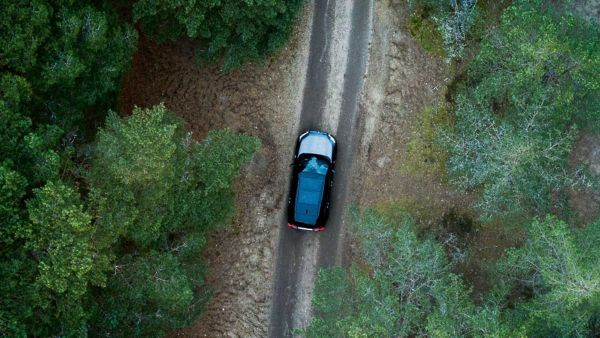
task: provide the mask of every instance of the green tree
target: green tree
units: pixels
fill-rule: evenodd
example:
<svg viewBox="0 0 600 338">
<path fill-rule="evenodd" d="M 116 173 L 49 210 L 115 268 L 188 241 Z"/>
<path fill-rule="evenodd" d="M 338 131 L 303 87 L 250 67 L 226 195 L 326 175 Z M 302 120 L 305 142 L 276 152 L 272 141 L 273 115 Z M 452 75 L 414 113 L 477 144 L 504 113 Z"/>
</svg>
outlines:
<svg viewBox="0 0 600 338">
<path fill-rule="evenodd" d="M 118 87 L 121 73 L 128 64 L 135 46 L 135 32 L 131 26 L 118 21 L 108 2 L 72 1 L 0 1 L 0 135 L 0 299 L 0 336 L 80 336 L 86 333 L 85 322 L 88 315 L 84 304 L 90 286 L 101 285 L 103 272 L 108 265 L 107 257 L 95 247 L 92 238 L 94 230 L 77 192 L 70 188 L 71 184 L 60 182 L 69 178 L 62 174 L 64 151 L 61 141 L 65 131 L 87 129 L 81 125 L 82 117 L 95 111 L 105 111 L 103 104 L 114 101 L 111 97 Z"/>
<path fill-rule="evenodd" d="M 509 250 L 506 257 L 498 264 L 503 280 L 510 285 L 506 290 L 525 289 L 531 292 L 532 296 L 517 303 L 517 307 L 507 314 L 512 327 L 520 328 L 530 336 L 540 337 L 549 336 L 592 336 L 590 324 L 600 311 L 600 269 L 597 263 L 600 258 L 600 251 L 597 245 L 600 234 L 600 221 L 589 225 L 585 229 L 574 231 L 569 229 L 566 224 L 553 216 L 547 216 L 542 220 L 535 220 L 528 228 L 528 239 L 523 247 Z"/>
<path fill-rule="evenodd" d="M 208 59 L 223 58 L 223 66 L 226 71 L 239 66 L 243 63 L 249 61 L 259 61 L 281 48 L 287 41 L 293 29 L 296 17 L 304 1 L 300 0 L 210 1 L 204 0 L 200 1 L 190 0 L 176 2 L 165 0 L 156 1 L 144 0 L 137 0 L 133 6 L 133 16 L 135 21 L 140 23 L 142 30 L 159 41 L 174 40 L 184 35 L 190 38 L 198 38 L 204 41 L 199 55 Z"/>
<path fill-rule="evenodd" d="M 90 286 L 102 286 L 105 282 L 105 273 L 108 266 L 105 254 L 97 251 L 92 241 L 94 230 L 91 224 L 91 216 L 84 211 L 78 194 L 70 188 L 59 182 L 48 182 L 43 188 L 36 190 L 35 198 L 28 201 L 27 208 L 31 223 L 19 231 L 21 236 L 25 239 L 25 248 L 33 254 L 38 262 L 38 274 L 34 287 L 46 290 L 42 291 L 44 304 L 40 304 L 41 308 L 49 306 L 55 311 L 47 313 L 63 325 L 56 332 L 68 335 L 86 333 L 86 314 L 82 302 Z"/>
<path fill-rule="evenodd" d="M 135 109 L 131 117 L 124 119 L 119 118 L 114 112 L 110 112 L 107 118 L 105 127 L 98 133 L 93 164 L 89 177 L 92 190 L 91 197 L 92 205 L 97 208 L 97 214 L 102 216 L 96 222 L 106 235 L 116 239 L 120 234 L 140 245 L 147 245 L 159 238 L 166 215 L 174 211 L 172 188 L 175 178 L 176 166 L 182 163 L 175 160 L 176 143 L 175 132 L 178 126 L 165 120 L 168 116 L 163 105 L 146 110 Z"/>
<path fill-rule="evenodd" d="M 226 222 L 233 210 L 233 194 L 230 188 L 242 165 L 248 161 L 259 145 L 258 140 L 244 135 L 239 135 L 226 131 L 210 132 L 206 140 L 200 144 L 183 131 L 183 123 L 164 107 L 160 105 L 147 109 L 135 108 L 132 116 L 122 120 L 113 113 L 109 114 L 105 128 L 98 132 L 95 157 L 89 177 L 92 191 L 91 198 L 98 214 L 103 216 L 96 222 L 110 234 L 120 234 L 142 246 L 148 246 L 158 239 L 163 232 L 184 230 L 205 231 Z"/>
<path fill-rule="evenodd" d="M 600 31 L 597 26 L 568 14 L 559 15 L 544 8 L 539 0 L 517 2 L 506 10 L 502 17 L 500 27 L 490 32 L 481 44 L 481 49 L 469 67 L 468 77 L 455 99 L 456 122 L 452 130 L 447 130 L 440 139 L 450 152 L 447 168 L 452 183 L 461 189 L 481 191 L 481 196 L 475 205 L 485 219 L 512 214 L 542 214 L 561 206 L 561 198 L 551 199 L 552 194 L 561 195 L 567 187 L 591 186 L 582 170 L 571 171 L 566 158 L 578 131 L 577 124 L 597 127 L 599 122 L 600 80 L 596 74 L 600 64 Z"/>
<path fill-rule="evenodd" d="M 31 98 L 30 110 L 23 115 L 32 116 L 36 119 L 59 124 L 68 129 L 72 128 L 74 121 L 81 119 L 86 111 L 107 101 L 108 95 L 116 92 L 122 72 L 129 63 L 136 44 L 136 33 L 130 25 L 120 23 L 108 2 L 68 1 L 10 1 L 2 0 L 0 6 L 3 10 L 0 14 L 0 23 L 3 34 L 0 38 L 0 48 L 2 73 L 10 73 L 21 76 L 30 83 L 34 94 Z"/>
<path fill-rule="evenodd" d="M 231 186 L 242 165 L 249 160 L 260 144 L 256 138 L 225 131 L 210 132 L 204 142 L 197 142 L 184 130 L 182 121 L 162 105 L 146 109 L 135 108 L 131 116 L 122 118 L 113 113 L 108 114 L 106 125 L 98 134 L 92 167 L 88 175 L 90 186 L 90 203 L 97 217 L 95 221 L 97 245 L 113 249 L 117 254 L 107 288 L 96 290 L 96 304 L 92 321 L 93 331 L 101 335 L 121 334 L 139 336 L 159 336 L 167 330 L 178 328 L 190 323 L 199 313 L 207 300 L 209 289 L 204 280 L 205 268 L 199 252 L 206 242 L 207 233 L 228 221 L 232 214 L 234 202 Z"/>
<path fill-rule="evenodd" d="M 205 299 L 199 299 L 194 290 L 198 286 L 184 271 L 177 257 L 170 253 L 151 251 L 144 255 L 126 255 L 122 257 L 115 263 L 114 274 L 110 279 L 107 289 L 101 293 L 101 297 L 97 297 L 98 304 L 96 317 L 100 319 L 91 330 L 94 336 L 112 335 L 116 334 L 126 336 L 160 337 L 164 336 L 167 330 L 191 324 L 190 319 L 196 318 L 190 314 L 190 308 L 195 308 L 193 315 L 198 313 L 201 306 L 196 307 L 198 302 L 204 303 Z"/>
<path fill-rule="evenodd" d="M 430 239 L 418 239 L 413 230 L 413 221 L 406 215 L 398 222 L 392 221 L 373 210 L 367 210 L 352 226 L 360 245 L 363 268 L 356 265 L 348 269 L 338 268 L 321 270 L 316 281 L 313 305 L 315 316 L 309 327 L 299 333 L 307 337 L 400 337 L 423 335 L 447 337 L 471 334 L 492 336 L 502 331 L 496 309 L 491 303 L 482 311 L 475 306 L 469 296 L 469 291 L 459 277 L 450 272 L 450 266 L 441 245 Z"/>
<path fill-rule="evenodd" d="M 88 313 L 84 307 L 90 287 L 103 285 L 106 279 L 105 274 L 109 261 L 105 252 L 99 252 L 94 245 L 93 240 L 94 229 L 91 223 L 91 216 L 85 212 L 78 193 L 63 183 L 50 181 L 44 187 L 34 190 L 35 196 L 27 201 L 28 220 L 13 218 L 18 227 L 8 228 L 3 240 L 8 250 L 2 252 L 4 258 L 0 265 L 3 277 L 0 289 L 4 298 L 0 310 L 0 333 L 11 335 L 53 336 L 57 335 L 76 336 L 83 335 L 87 332 L 86 323 Z M 24 178 L 16 179 L 17 184 L 7 185 L 17 176 L 4 174 L 4 193 L 7 187 L 25 186 Z"/>
</svg>

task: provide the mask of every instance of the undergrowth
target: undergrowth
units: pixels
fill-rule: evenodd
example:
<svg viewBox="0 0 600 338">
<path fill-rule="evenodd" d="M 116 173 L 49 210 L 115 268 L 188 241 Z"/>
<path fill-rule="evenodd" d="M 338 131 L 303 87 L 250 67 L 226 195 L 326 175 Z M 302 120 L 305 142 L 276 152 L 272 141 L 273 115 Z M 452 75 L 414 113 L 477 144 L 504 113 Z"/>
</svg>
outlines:
<svg viewBox="0 0 600 338">
<path fill-rule="evenodd" d="M 426 106 L 421 110 L 416 123 L 412 128 L 410 140 L 407 146 L 407 159 L 402 165 L 400 169 L 402 173 L 418 176 L 435 176 L 441 178 L 442 182 L 447 182 L 446 171 L 446 163 L 448 156 L 447 151 L 436 142 L 436 136 L 438 128 L 448 126 L 452 123 L 452 118 L 446 107 L 441 104 L 435 107 Z"/>
</svg>

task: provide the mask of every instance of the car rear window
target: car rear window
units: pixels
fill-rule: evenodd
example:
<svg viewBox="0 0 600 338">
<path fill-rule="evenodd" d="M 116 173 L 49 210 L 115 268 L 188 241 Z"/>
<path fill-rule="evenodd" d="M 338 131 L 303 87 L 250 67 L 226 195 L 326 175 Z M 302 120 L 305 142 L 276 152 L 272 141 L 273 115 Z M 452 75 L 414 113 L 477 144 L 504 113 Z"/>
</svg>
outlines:
<svg viewBox="0 0 600 338">
<path fill-rule="evenodd" d="M 314 205 L 318 205 L 320 202 L 320 198 L 322 191 L 323 183 L 323 179 L 321 178 L 308 177 L 301 174 L 300 176 L 299 189 L 300 191 L 298 195 L 298 203 Z"/>
</svg>

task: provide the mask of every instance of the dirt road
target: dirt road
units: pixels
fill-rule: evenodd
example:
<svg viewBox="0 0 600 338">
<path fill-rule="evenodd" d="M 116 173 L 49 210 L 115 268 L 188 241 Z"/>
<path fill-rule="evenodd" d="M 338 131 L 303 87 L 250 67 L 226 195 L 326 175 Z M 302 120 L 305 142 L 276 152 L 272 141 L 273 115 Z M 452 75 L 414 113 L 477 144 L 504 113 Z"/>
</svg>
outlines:
<svg viewBox="0 0 600 338">
<path fill-rule="evenodd" d="M 325 231 L 321 233 L 298 232 L 287 228 L 285 214 L 282 219 L 278 242 L 269 333 L 270 337 L 290 337 L 292 329 L 303 327 L 311 320 L 311 301 L 315 277 L 319 269 L 341 264 L 341 244 L 343 240 L 348 197 L 351 186 L 353 158 L 360 138 L 357 126 L 357 113 L 367 67 L 372 25 L 373 0 L 365 0 L 353 2 L 344 0 L 315 0 L 308 63 L 298 134 L 309 129 L 323 129 L 334 134 L 338 141 L 338 157 L 330 218 Z"/>
</svg>

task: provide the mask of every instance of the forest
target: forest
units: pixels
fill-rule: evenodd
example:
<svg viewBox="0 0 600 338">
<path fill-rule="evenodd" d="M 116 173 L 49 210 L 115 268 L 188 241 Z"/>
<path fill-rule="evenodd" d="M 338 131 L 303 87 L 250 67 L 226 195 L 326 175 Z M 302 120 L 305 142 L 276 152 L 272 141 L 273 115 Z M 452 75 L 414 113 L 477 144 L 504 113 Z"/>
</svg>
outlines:
<svg viewBox="0 0 600 338">
<path fill-rule="evenodd" d="M 162 336 L 169 330 L 187 325 L 197 317 L 212 292 L 204 280 L 206 267 L 200 254 L 208 233 L 226 224 L 232 215 L 234 196 L 231 187 L 240 169 L 260 146 L 259 139 L 227 130 L 211 131 L 206 139 L 198 141 L 188 132 L 182 120 L 162 105 L 135 109 L 125 117 L 114 112 L 123 74 L 129 69 L 138 39 L 137 24 L 147 36 L 160 40 L 186 37 L 203 39 L 206 49 L 197 54 L 209 62 L 220 62 L 225 70 L 251 60 L 257 61 L 281 47 L 289 36 L 300 1 L 275 2 L 259 1 L 240 6 L 233 1 L 221 3 L 189 1 L 60 1 L 48 0 L 22 1 L 2 0 L 0 5 L 0 297 L 0 337 Z"/>
<path fill-rule="evenodd" d="M 0 337 L 160 337 L 195 323 L 212 297 L 212 286 L 205 280 L 210 267 L 202 255 L 211 234 L 228 226 L 236 213 L 236 181 L 243 167 L 261 150 L 262 139 L 231 129 L 212 130 L 201 140 L 189 131 L 183 118 L 163 104 L 118 111 L 119 92 L 142 37 L 158 44 L 197 41 L 195 56 L 199 65 L 216 65 L 223 74 L 262 64 L 287 47 L 306 2 L 298 0 L 211 1 L 127 0 L 106 1 L 0 0 L 0 313 Z M 600 219 L 582 222 L 569 204 L 573 191 L 598 191 L 600 182 L 590 168 L 569 158 L 575 143 L 584 133 L 598 133 L 600 126 L 600 24 L 573 13 L 570 1 L 519 0 L 402 0 L 410 11 L 408 30 L 423 50 L 448 64 L 454 74 L 435 105 L 421 111 L 419 130 L 409 143 L 412 170 L 442 176 L 449 187 L 473 197 L 467 208 L 434 219 L 414 204 L 349 208 L 349 233 L 356 248 L 351 265 L 318 270 L 312 299 L 313 317 L 307 327 L 294 329 L 294 335 L 310 337 L 600 337 Z M 465 259 L 478 259 L 469 234 L 474 230 L 493 227 L 514 236 L 510 246 L 499 248 L 492 259 L 476 261 L 484 286 L 470 279 L 463 271 Z"/>
</svg>

